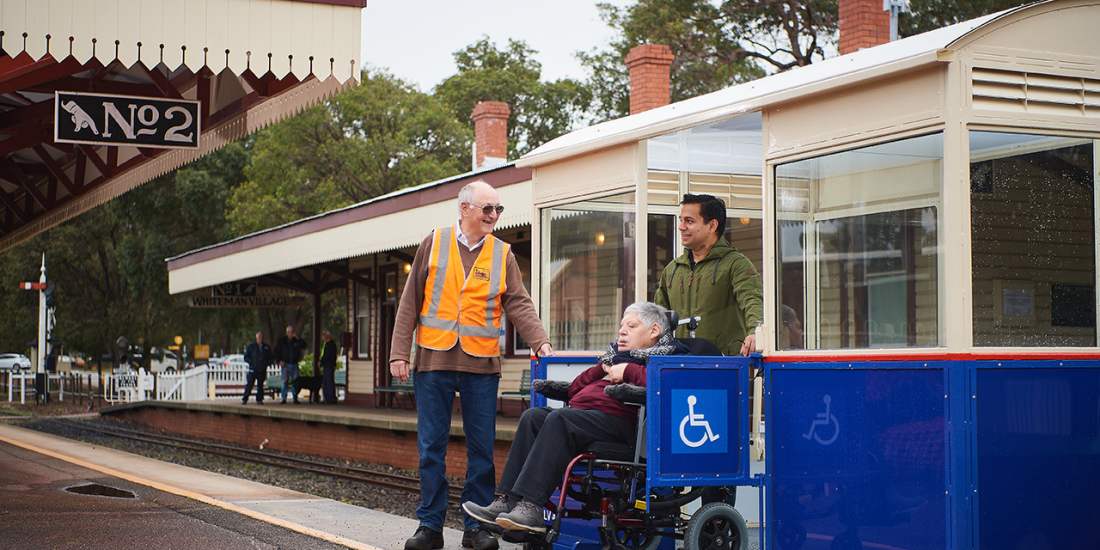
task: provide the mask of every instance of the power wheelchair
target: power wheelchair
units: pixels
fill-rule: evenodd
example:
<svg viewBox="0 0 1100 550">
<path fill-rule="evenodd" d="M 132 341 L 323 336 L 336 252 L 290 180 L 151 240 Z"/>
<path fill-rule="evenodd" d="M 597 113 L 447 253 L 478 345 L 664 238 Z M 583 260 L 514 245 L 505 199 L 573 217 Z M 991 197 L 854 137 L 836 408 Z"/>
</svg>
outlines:
<svg viewBox="0 0 1100 550">
<path fill-rule="evenodd" d="M 555 494 L 544 507 L 548 523 L 546 533 L 501 532 L 503 540 L 522 544 L 525 550 L 550 550 L 562 535 L 563 520 L 577 520 L 596 524 L 600 547 L 613 550 L 673 548 L 677 541 L 682 541 L 685 549 L 748 549 L 747 527 L 741 515 L 733 506 L 736 487 L 715 486 L 685 487 L 657 487 L 647 490 L 645 448 L 646 388 L 627 384 L 617 384 L 604 389 L 608 395 L 625 403 L 639 407 L 637 434 L 634 445 L 602 442 L 593 443 L 571 461 Z M 534 380 L 531 389 L 547 398 L 567 403 L 569 382 Z M 713 344 L 703 339 L 681 339 L 692 355 L 715 356 L 722 355 Z M 682 507 L 701 500 L 701 507 L 688 518 L 682 512 Z M 676 326 L 676 319 L 673 315 L 672 326 Z"/>
</svg>

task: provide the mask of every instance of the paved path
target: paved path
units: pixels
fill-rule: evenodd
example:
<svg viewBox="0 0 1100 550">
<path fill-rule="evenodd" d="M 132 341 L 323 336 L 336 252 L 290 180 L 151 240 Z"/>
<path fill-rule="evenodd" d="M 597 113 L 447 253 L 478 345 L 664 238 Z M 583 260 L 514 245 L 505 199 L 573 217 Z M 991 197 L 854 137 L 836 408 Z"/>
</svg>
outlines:
<svg viewBox="0 0 1100 550">
<path fill-rule="evenodd" d="M 0 548 L 126 548 L 126 541 L 141 541 L 140 547 L 164 549 L 227 548 L 337 548 L 341 546 L 369 550 L 403 548 L 404 540 L 417 528 L 415 520 L 276 487 L 165 462 L 0 423 L 0 512 Z M 88 481 L 137 493 L 136 500 L 65 494 L 63 488 Z M 445 529 L 446 550 L 460 550 L 461 531 Z M 502 544 L 502 548 L 515 549 L 514 545 Z"/>
</svg>

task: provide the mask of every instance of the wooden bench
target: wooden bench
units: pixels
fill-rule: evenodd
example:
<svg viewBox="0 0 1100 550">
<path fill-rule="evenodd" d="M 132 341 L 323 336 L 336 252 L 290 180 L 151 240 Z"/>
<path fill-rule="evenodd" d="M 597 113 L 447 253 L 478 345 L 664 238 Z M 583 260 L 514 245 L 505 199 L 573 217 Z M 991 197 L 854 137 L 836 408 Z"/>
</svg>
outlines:
<svg viewBox="0 0 1100 550">
<path fill-rule="evenodd" d="M 531 372 L 529 368 L 522 371 L 520 383 L 517 390 L 507 391 L 501 392 L 501 409 L 503 409 L 503 398 L 519 398 L 523 406 L 526 407 L 531 394 Z"/>
<path fill-rule="evenodd" d="M 391 384 L 387 386 L 376 387 L 374 391 L 379 393 L 392 395 L 396 396 L 401 395 L 411 395 L 415 403 L 414 380 L 414 372 L 410 370 L 407 382 L 402 382 L 395 378 L 391 380 Z"/>
</svg>

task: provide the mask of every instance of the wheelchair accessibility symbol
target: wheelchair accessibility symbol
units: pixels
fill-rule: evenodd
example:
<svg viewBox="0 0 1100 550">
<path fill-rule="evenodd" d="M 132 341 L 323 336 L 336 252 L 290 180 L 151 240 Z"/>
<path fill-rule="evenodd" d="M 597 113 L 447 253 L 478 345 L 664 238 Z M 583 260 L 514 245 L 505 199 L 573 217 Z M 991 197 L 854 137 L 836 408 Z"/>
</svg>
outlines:
<svg viewBox="0 0 1100 550">
<path fill-rule="evenodd" d="M 815 441 L 824 446 L 828 446 L 834 443 L 838 437 L 840 432 L 839 423 L 835 415 L 831 414 L 831 395 L 825 394 L 822 399 L 824 406 L 824 412 L 817 413 L 816 417 L 812 422 L 808 431 L 801 436 L 805 439 Z"/>
<path fill-rule="evenodd" d="M 673 453 L 727 453 L 728 447 L 729 411 L 727 407 L 727 392 L 722 390 L 686 389 L 672 389 L 671 426 L 675 431 L 671 434 L 671 445 Z"/>
<path fill-rule="evenodd" d="M 679 435 L 682 442 L 687 446 L 691 448 L 697 448 L 708 442 L 712 442 L 719 439 L 719 434 L 713 433 L 710 423 L 705 418 L 705 414 L 695 414 L 695 406 L 698 400 L 694 394 L 687 397 L 688 410 L 688 414 L 684 416 L 679 426 Z M 690 440 L 686 434 L 685 429 L 688 425 L 695 427 L 702 427 L 705 431 L 700 433 L 700 437 L 696 440 Z"/>
</svg>

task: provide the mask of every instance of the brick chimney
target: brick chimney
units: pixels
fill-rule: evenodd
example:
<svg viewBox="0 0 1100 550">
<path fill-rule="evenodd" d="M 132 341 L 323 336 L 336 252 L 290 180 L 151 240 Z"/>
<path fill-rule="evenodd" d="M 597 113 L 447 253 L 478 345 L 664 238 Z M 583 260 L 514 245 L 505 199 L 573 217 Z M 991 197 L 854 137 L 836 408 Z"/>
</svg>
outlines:
<svg viewBox="0 0 1100 550">
<path fill-rule="evenodd" d="M 661 44 L 642 44 L 631 49 L 625 59 L 630 78 L 630 114 L 634 114 L 669 104 L 670 100 L 670 67 L 674 59 L 674 55 L 668 46 Z"/>
<path fill-rule="evenodd" d="M 883 0 L 839 0 L 839 53 L 842 55 L 854 52 L 860 49 L 879 45 L 890 41 L 890 11 L 884 8 Z"/>
<path fill-rule="evenodd" d="M 471 118 L 474 123 L 475 137 L 473 165 L 474 170 L 499 166 L 507 162 L 508 136 L 508 121 L 510 114 L 510 108 L 507 103 L 495 101 L 482 101 L 477 103 L 472 112 Z"/>
</svg>

